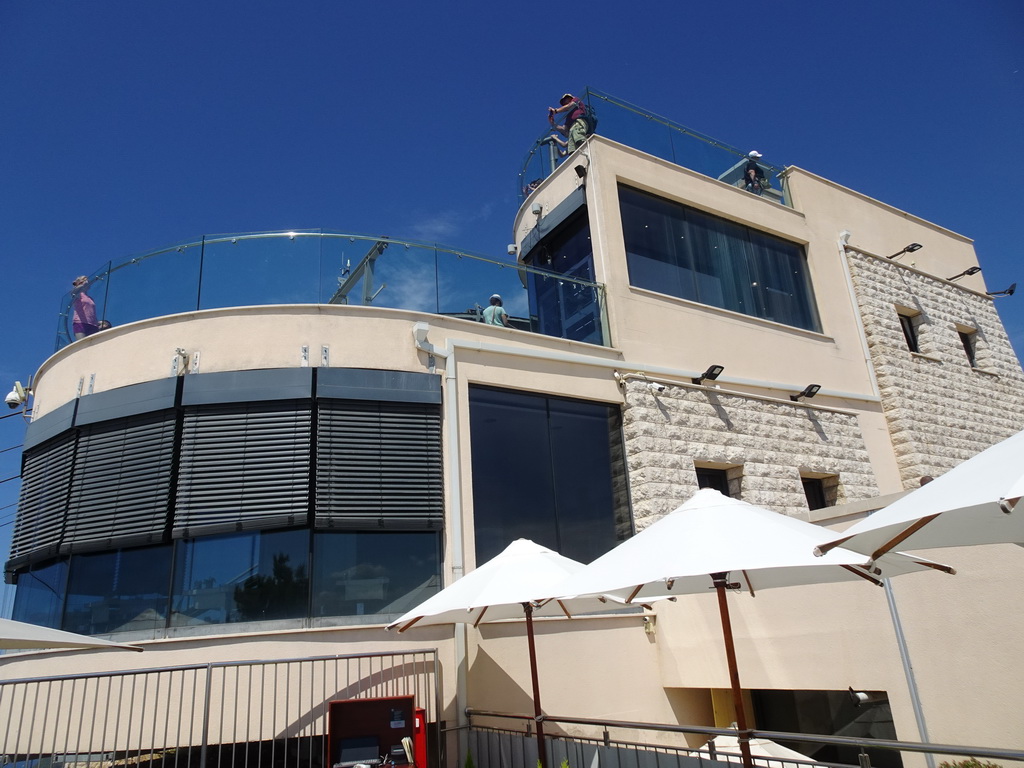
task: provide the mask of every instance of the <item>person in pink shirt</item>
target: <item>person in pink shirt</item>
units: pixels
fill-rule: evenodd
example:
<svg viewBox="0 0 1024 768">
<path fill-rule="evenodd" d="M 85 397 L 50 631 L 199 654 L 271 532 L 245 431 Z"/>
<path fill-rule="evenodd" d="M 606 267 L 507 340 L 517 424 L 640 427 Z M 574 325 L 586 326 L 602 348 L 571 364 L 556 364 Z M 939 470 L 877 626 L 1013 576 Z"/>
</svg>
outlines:
<svg viewBox="0 0 1024 768">
<path fill-rule="evenodd" d="M 99 327 L 97 321 L 95 303 L 92 298 L 88 296 L 87 292 L 89 281 L 87 276 L 79 276 L 73 282 L 73 297 L 72 301 L 73 315 L 72 331 L 76 340 L 81 339 L 98 331 Z"/>
</svg>

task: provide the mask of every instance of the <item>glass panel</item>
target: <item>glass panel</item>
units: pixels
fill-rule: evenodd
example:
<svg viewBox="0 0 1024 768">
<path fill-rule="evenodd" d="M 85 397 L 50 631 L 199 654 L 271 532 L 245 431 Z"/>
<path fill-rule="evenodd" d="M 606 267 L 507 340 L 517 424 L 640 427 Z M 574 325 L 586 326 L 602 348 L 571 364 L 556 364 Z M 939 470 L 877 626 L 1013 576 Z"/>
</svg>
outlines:
<svg viewBox="0 0 1024 768">
<path fill-rule="evenodd" d="M 600 292 L 593 281 L 594 275 L 591 240 L 587 210 L 583 208 L 556 231 L 546 237 L 524 258 L 533 267 L 528 278 L 534 329 L 546 335 L 599 344 L 603 338 Z M 566 280 L 562 276 L 575 279 Z"/>
<path fill-rule="evenodd" d="M 57 350 L 76 340 L 93 334 L 100 330 L 100 322 L 104 317 L 107 294 L 110 265 L 108 262 L 99 270 L 90 275 L 77 276 L 72 279 L 71 291 L 62 298 L 57 337 Z M 77 285 L 80 277 L 87 277 L 86 281 Z"/>
<path fill-rule="evenodd" d="M 319 294 L 320 272 L 320 233 L 307 231 L 282 234 L 222 236 L 204 241 L 202 257 L 202 276 L 200 288 L 200 309 L 258 305 L 309 303 L 315 302 Z"/>
<path fill-rule="evenodd" d="M 612 469 L 610 439 L 621 439 L 618 427 L 618 410 L 601 404 L 558 399 L 549 399 L 549 431 L 555 484 L 553 490 L 555 501 L 559 543 L 558 551 L 566 557 L 588 563 L 616 546 L 616 517 L 612 512 L 615 506 L 611 479 L 618 473 Z"/>
<path fill-rule="evenodd" d="M 729 146 L 718 140 L 610 95 L 588 88 L 582 97 L 596 113 L 597 123 L 596 133 L 614 141 L 687 168 L 734 186 L 738 186 L 746 164 L 748 150 Z M 545 132 L 534 144 L 524 160 L 517 178 L 517 191 L 522 201 L 528 196 L 534 186 L 553 172 L 561 158 L 557 154 L 552 162 L 549 144 L 545 142 L 550 132 Z M 762 159 L 758 161 L 771 185 L 761 196 L 778 203 L 787 204 L 781 182 L 778 178 L 783 166 L 769 164 Z"/>
<path fill-rule="evenodd" d="M 67 560 L 62 560 L 47 565 L 35 566 L 29 571 L 19 575 L 15 596 L 12 619 L 49 628 L 60 628 L 66 586 L 67 570 Z"/>
<path fill-rule="evenodd" d="M 620 185 L 620 206 L 631 285 L 793 326 L 818 331 L 820 326 L 802 247 L 724 219 Z"/>
<path fill-rule="evenodd" d="M 86 635 L 164 628 L 166 621 L 171 559 L 170 545 L 72 556 L 63 629 Z"/>
<path fill-rule="evenodd" d="M 483 309 L 488 306 L 490 296 L 496 293 L 502 296 L 503 305 L 513 326 L 521 330 L 530 330 L 529 297 L 519 270 L 510 264 L 506 265 L 465 256 L 461 257 L 451 254 L 440 254 L 438 261 L 439 313 L 463 317 L 474 320 L 478 319 Z"/>
<path fill-rule="evenodd" d="M 308 602 L 308 530 L 294 530 L 283 532 L 260 532 L 209 537 L 182 541 L 178 544 L 175 567 L 172 626 L 183 626 L 306 617 Z"/>
<path fill-rule="evenodd" d="M 200 272 L 202 249 L 198 244 L 153 254 L 126 262 L 112 269 L 110 277 L 110 290 L 104 319 L 114 326 L 154 317 L 192 311 L 198 309 Z"/>
<path fill-rule="evenodd" d="M 339 269 L 332 292 L 324 299 L 326 303 L 408 309 L 433 313 L 437 311 L 437 254 L 434 248 L 354 237 L 333 238 L 325 249 L 325 269 Z"/>
<path fill-rule="evenodd" d="M 439 534 L 432 532 L 423 533 L 391 532 L 317 532 L 314 537 L 313 617 L 389 614 L 402 614 L 437 592 L 440 584 Z"/>
<path fill-rule="evenodd" d="M 552 398 L 509 391 L 473 387 L 470 391 L 470 423 L 476 556 L 479 565 L 497 555 L 514 539 L 525 538 L 552 548 L 571 558 L 589 561 L 612 548 L 616 542 L 616 524 L 623 517 L 613 497 L 611 478 L 622 474 L 621 467 L 612 467 L 612 441 L 622 441 L 615 409 L 603 404 Z"/>
<path fill-rule="evenodd" d="M 528 538 L 536 543 L 558 549 L 559 545 L 553 489 L 554 483 L 548 427 L 546 398 L 508 391 L 474 388 L 470 388 L 470 431 L 473 483 L 474 521 L 477 563 L 481 564 L 498 554 L 516 538 Z"/>
</svg>

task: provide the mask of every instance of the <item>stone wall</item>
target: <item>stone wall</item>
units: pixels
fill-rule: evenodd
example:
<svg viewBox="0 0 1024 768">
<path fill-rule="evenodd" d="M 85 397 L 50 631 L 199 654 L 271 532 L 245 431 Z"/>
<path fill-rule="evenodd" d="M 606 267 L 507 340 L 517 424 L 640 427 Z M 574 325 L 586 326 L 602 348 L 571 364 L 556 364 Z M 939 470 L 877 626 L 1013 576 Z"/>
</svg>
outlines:
<svg viewBox="0 0 1024 768">
<path fill-rule="evenodd" d="M 992 445 L 1024 428 L 1024 375 L 991 299 L 892 261 L 847 250 L 850 269 L 886 417 L 905 489 L 917 487 L 922 476 L 937 476 Z M 897 313 L 915 314 L 920 353 L 910 352 Z M 975 330 L 976 364 L 971 367 L 958 331 Z"/>
<path fill-rule="evenodd" d="M 806 519 L 809 512 L 800 476 L 835 478 L 836 482 L 826 483 L 829 495 L 835 494 L 837 503 L 872 497 L 879 493 L 856 414 L 686 385 L 668 386 L 656 393 L 642 379 L 625 382 L 626 400 L 623 423 L 635 524 L 639 531 L 687 500 L 697 489 L 696 465 L 727 470 L 731 494 L 748 502 Z"/>
</svg>

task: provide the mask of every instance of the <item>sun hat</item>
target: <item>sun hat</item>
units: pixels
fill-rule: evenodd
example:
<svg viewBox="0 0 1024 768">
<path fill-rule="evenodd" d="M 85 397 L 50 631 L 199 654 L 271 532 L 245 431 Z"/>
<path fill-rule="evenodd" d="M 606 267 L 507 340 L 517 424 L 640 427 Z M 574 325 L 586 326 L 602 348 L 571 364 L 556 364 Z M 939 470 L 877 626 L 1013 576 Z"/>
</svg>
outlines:
<svg viewBox="0 0 1024 768">
<path fill-rule="evenodd" d="M 495 299 L 502 300 L 502 297 L 498 294 L 492 294 L 490 297 L 491 300 Z"/>
<path fill-rule="evenodd" d="M 566 104 L 568 101 L 572 101 L 574 97 L 569 93 L 565 93 L 560 99 L 559 103 L 562 105 Z"/>
</svg>

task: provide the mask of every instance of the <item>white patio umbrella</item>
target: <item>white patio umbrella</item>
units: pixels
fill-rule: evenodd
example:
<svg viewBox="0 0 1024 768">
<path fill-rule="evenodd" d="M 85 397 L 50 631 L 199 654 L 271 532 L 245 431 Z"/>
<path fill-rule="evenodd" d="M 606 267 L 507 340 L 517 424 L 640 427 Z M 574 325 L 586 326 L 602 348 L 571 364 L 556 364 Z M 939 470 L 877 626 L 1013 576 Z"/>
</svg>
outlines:
<svg viewBox="0 0 1024 768">
<path fill-rule="evenodd" d="M 0 619 L 0 649 L 8 650 L 19 649 L 86 648 L 109 648 L 126 649 L 140 652 L 144 649 L 139 646 L 120 644 L 105 640 L 7 619 Z"/>
<path fill-rule="evenodd" d="M 933 568 L 953 573 L 952 569 L 934 562 L 895 553 L 881 558 L 869 567 L 863 555 L 839 548 L 822 557 L 813 556 L 813 547 L 829 538 L 831 533 L 812 524 L 737 500 L 710 489 L 702 489 L 683 505 L 601 557 L 562 584 L 566 595 L 602 594 L 622 598 L 627 602 L 650 601 L 678 595 L 704 593 L 713 585 L 717 594 L 741 748 L 747 768 L 752 763 L 726 593 L 727 589 L 748 589 L 753 596 L 759 590 L 776 587 L 863 579 L 881 586 L 881 578 Z"/>
<path fill-rule="evenodd" d="M 980 453 L 847 529 L 842 535 L 818 547 L 823 554 L 838 545 L 876 558 L 898 546 L 902 549 L 918 549 L 998 543 L 1024 543 L 1024 506 L 1019 503 L 1024 493 L 1024 430 Z"/>
<path fill-rule="evenodd" d="M 557 616 L 572 617 L 572 613 L 592 613 L 623 607 L 622 602 L 602 597 L 567 597 L 557 600 L 549 600 L 554 596 L 564 594 L 560 586 L 566 578 L 583 569 L 585 565 L 526 539 L 520 539 L 511 543 L 503 552 L 463 577 L 387 626 L 388 630 L 396 627 L 402 632 L 414 626 L 466 623 L 476 626 L 482 622 L 525 618 L 528 642 L 539 757 L 543 768 L 547 766 L 544 739 L 533 625 L 533 617 Z"/>
</svg>

